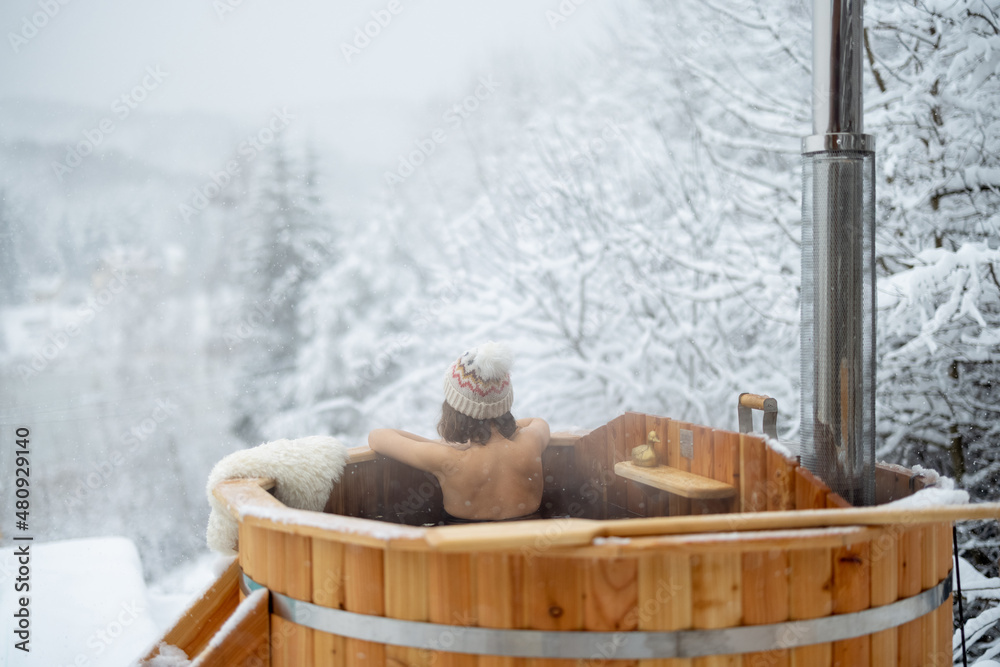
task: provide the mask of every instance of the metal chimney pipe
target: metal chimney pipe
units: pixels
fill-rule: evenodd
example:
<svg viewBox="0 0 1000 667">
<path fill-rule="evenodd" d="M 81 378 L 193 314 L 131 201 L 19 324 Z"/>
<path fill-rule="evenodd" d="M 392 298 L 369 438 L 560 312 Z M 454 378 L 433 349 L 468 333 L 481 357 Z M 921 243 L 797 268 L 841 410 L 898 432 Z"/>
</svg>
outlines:
<svg viewBox="0 0 1000 667">
<path fill-rule="evenodd" d="M 863 133 L 862 92 L 862 0 L 814 0 L 813 99 L 813 135 L 803 139 L 802 307 L 801 356 L 802 383 L 801 462 L 853 505 L 874 505 L 874 355 L 875 333 L 874 213 L 874 138 Z"/>
</svg>

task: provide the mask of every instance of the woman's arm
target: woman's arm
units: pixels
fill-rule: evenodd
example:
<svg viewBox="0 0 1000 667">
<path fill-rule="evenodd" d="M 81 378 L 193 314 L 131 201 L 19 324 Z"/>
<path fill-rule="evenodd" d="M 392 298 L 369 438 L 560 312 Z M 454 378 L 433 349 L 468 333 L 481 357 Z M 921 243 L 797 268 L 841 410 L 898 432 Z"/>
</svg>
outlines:
<svg viewBox="0 0 1000 667">
<path fill-rule="evenodd" d="M 550 431 L 548 423 L 541 418 L 527 418 L 516 421 L 520 432 L 527 435 L 539 445 L 539 452 L 543 451 L 548 445 L 550 440 Z"/>
<path fill-rule="evenodd" d="M 451 449 L 437 441 L 428 439 L 408 432 L 394 429 L 375 429 L 370 432 L 368 437 L 369 447 L 374 451 L 419 469 L 431 472 L 437 472 L 443 468 L 447 455 Z"/>
</svg>

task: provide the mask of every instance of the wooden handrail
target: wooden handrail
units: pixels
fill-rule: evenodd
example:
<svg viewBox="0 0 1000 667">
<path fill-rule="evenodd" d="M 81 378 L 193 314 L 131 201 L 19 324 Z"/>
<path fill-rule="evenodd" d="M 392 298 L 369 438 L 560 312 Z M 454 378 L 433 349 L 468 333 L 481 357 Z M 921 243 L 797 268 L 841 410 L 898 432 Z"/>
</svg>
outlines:
<svg viewBox="0 0 1000 667">
<path fill-rule="evenodd" d="M 805 529 L 900 525 L 907 526 L 975 519 L 1000 519 L 1000 503 L 979 503 L 908 509 L 880 507 L 839 509 L 799 510 L 615 520 L 563 519 L 515 522 L 502 526 L 486 524 L 463 525 L 461 531 L 438 528 L 429 529 L 426 540 L 431 546 L 442 551 L 522 549 L 543 544 L 547 548 L 584 546 L 599 538 L 635 538 L 741 532 L 775 531 L 791 529 Z"/>
<path fill-rule="evenodd" d="M 371 450 L 368 445 L 363 445 L 348 449 L 348 464 L 352 464 L 376 460 L 377 456 L 377 453 Z"/>
<path fill-rule="evenodd" d="M 555 432 L 550 435 L 550 439 L 549 446 L 565 447 L 566 446 L 574 446 L 584 437 L 590 433 L 589 431 L 581 432 L 576 431 L 572 432 Z"/>
</svg>

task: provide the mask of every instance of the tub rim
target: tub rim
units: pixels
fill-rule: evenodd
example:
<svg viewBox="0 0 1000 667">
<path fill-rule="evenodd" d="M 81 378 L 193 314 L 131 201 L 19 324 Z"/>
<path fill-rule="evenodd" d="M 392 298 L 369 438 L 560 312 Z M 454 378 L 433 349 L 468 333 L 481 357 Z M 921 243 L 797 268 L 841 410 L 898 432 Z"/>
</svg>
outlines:
<svg viewBox="0 0 1000 667">
<path fill-rule="evenodd" d="M 640 555 L 654 549 L 741 551 L 779 549 L 792 550 L 826 546 L 841 546 L 876 539 L 882 534 L 898 532 L 909 526 L 976 518 L 996 518 L 1000 512 L 1000 503 L 950 505 L 904 510 L 881 507 L 781 511 L 605 520 L 573 518 L 504 522 L 502 531 L 494 524 L 421 527 L 286 507 L 267 491 L 275 482 L 264 477 L 222 481 L 213 491 L 239 523 L 290 534 L 330 539 L 365 546 L 422 551 L 536 551 L 567 556 L 577 549 L 583 557 Z M 801 540 L 805 528 L 814 540 Z"/>
</svg>

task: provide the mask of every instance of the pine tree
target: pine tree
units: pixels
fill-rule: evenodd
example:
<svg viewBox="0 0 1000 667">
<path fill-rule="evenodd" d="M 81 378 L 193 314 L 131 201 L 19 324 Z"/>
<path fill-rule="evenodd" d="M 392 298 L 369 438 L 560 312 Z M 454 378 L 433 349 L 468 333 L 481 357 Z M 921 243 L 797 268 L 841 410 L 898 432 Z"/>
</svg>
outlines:
<svg viewBox="0 0 1000 667">
<path fill-rule="evenodd" d="M 304 177 L 293 173 L 295 167 L 279 144 L 271 153 L 269 171 L 261 177 L 253 204 L 247 214 L 245 230 L 239 245 L 240 261 L 236 269 L 245 290 L 240 316 L 230 340 L 238 345 L 243 361 L 243 373 L 237 393 L 235 431 L 245 442 L 255 442 L 264 438 L 262 426 L 273 414 L 289 408 L 294 400 L 296 359 L 303 340 L 300 330 L 307 287 L 315 279 L 330 256 L 330 231 L 317 184 L 318 173 L 313 161 Z"/>
<path fill-rule="evenodd" d="M 6 305 L 19 302 L 23 294 L 23 288 L 18 245 L 17 224 L 5 191 L 0 190 L 0 305 Z"/>
</svg>

